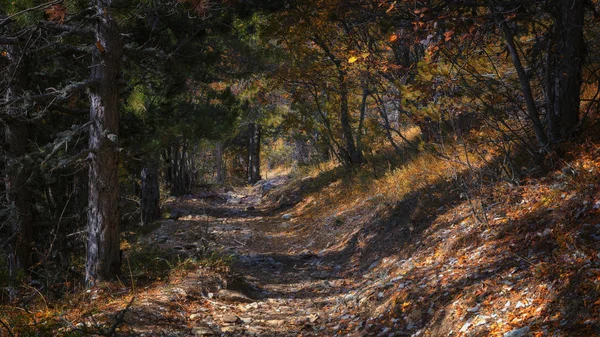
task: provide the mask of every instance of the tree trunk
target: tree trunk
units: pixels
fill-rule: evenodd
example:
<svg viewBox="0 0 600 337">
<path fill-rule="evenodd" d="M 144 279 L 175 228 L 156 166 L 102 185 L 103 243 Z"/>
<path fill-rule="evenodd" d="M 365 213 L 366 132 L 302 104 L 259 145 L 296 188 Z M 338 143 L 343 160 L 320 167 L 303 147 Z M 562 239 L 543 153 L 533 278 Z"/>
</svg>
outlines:
<svg viewBox="0 0 600 337">
<path fill-rule="evenodd" d="M 29 180 L 32 174 L 32 163 L 26 161 L 27 147 L 30 141 L 30 126 L 27 120 L 26 112 L 16 107 L 10 107 L 5 112 L 7 116 L 4 125 L 4 131 L 6 155 L 6 169 L 5 186 L 7 201 L 13 208 L 9 221 L 12 235 L 8 248 L 8 259 L 9 273 L 12 277 L 20 270 L 25 270 L 33 266 L 33 242 L 32 193 Z M 10 101 L 22 94 L 27 85 L 27 76 L 26 57 L 21 57 L 22 50 L 17 46 L 6 46 L 6 55 L 9 60 L 14 76 L 13 80 L 8 85 L 6 92 L 6 101 Z"/>
<path fill-rule="evenodd" d="M 118 30 L 117 24 L 111 14 L 111 0 L 95 0 L 96 20 L 96 40 L 93 53 L 91 79 L 97 83 L 89 92 L 91 125 L 89 142 L 90 150 L 88 221 L 88 230 L 86 272 L 86 281 L 88 285 L 93 285 L 100 281 L 113 279 L 119 272 L 121 267 L 120 250 L 118 199 L 118 106 L 118 83 L 123 45 Z"/>
<path fill-rule="evenodd" d="M 310 152 L 308 144 L 308 139 L 300 133 L 294 132 L 292 136 L 294 148 L 293 153 L 293 158 L 295 166 L 305 166 L 309 164 L 309 154 Z"/>
<path fill-rule="evenodd" d="M 313 42 L 319 46 L 335 66 L 337 71 L 340 97 L 340 119 L 342 135 L 344 143 L 344 147 L 340 147 L 340 154 L 343 164 L 347 167 L 357 165 L 362 163 L 363 159 L 362 153 L 355 143 L 350 117 L 348 100 L 349 93 L 347 81 L 346 77 L 347 75 L 340 60 L 335 56 L 327 45 L 322 39 L 315 35 L 313 38 Z M 334 137 L 331 137 L 333 142 Z"/>
<path fill-rule="evenodd" d="M 367 99 L 369 94 L 369 90 L 367 86 L 363 85 L 362 101 L 361 101 L 359 121 L 357 132 L 356 140 L 356 144 L 358 152 L 362 157 L 363 150 L 362 137 L 364 125 L 364 121 L 366 117 L 367 105 Z"/>
<path fill-rule="evenodd" d="M 248 181 L 251 185 L 255 183 L 261 179 L 260 172 L 260 138 L 261 134 L 260 125 L 253 122 L 248 125 L 248 132 L 249 136 L 248 141 Z"/>
<path fill-rule="evenodd" d="M 216 180 L 218 184 L 223 184 L 225 183 L 226 175 L 226 166 L 224 160 L 223 145 L 224 144 L 220 141 L 216 143 L 215 148 L 215 154 L 216 176 Z"/>
<path fill-rule="evenodd" d="M 158 178 L 158 172 L 156 162 L 153 160 L 148 160 L 145 166 L 142 170 L 141 175 L 142 188 L 141 189 L 141 221 L 143 225 L 150 223 L 160 218 L 161 213 L 160 210 L 160 192 Z"/>
<path fill-rule="evenodd" d="M 362 154 L 355 144 L 355 142 L 352 128 L 350 118 L 348 102 L 348 90 L 345 73 L 341 68 L 338 64 L 338 79 L 340 87 L 340 119 L 343 137 L 345 144 L 346 157 L 345 160 L 348 167 L 362 163 Z"/>
<path fill-rule="evenodd" d="M 171 146 L 167 146 L 165 150 L 164 151 L 164 163 L 166 167 L 165 178 L 165 182 L 168 187 L 172 187 L 172 150 Z"/>
<path fill-rule="evenodd" d="M 384 128 L 386 133 L 386 137 L 398 155 L 402 155 L 403 151 L 395 141 L 392 134 L 392 128 L 389 121 L 388 112 L 386 108 L 385 103 L 382 98 L 381 99 L 377 93 L 374 97 L 377 102 L 379 106 L 377 109 L 382 119 Z M 422 129 L 423 137 L 425 142 L 428 142 L 429 140 L 425 131 L 423 127 Z"/>
<path fill-rule="evenodd" d="M 556 0 L 550 2 L 549 7 L 556 12 L 551 13 L 554 18 L 554 24 L 552 34 L 548 48 L 548 55 L 546 67 L 546 97 L 548 132 L 548 137 L 553 144 L 569 137 L 579 123 L 580 94 L 582 79 L 582 67 L 585 56 L 583 36 L 584 10 L 584 0 Z"/>
<path fill-rule="evenodd" d="M 529 79 L 522 64 L 517 48 L 514 41 L 514 37 L 512 32 L 505 21 L 499 23 L 504 34 L 508 50 L 511 56 L 511 59 L 517 73 L 526 104 L 526 113 L 532 123 L 533 127 L 538 143 L 542 147 L 546 147 L 548 142 L 546 135 L 544 132 L 542 124 L 540 120 L 538 111 L 536 106 Z"/>
</svg>

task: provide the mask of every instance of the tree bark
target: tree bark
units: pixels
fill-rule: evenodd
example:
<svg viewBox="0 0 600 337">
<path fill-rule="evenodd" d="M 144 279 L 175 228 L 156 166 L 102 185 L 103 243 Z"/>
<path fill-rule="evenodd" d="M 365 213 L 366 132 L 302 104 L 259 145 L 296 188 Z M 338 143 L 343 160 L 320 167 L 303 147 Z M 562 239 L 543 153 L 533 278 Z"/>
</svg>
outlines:
<svg viewBox="0 0 600 337">
<path fill-rule="evenodd" d="M 150 223 L 160 218 L 161 213 L 160 210 L 160 192 L 158 178 L 158 171 L 156 163 L 154 160 L 148 160 L 141 173 L 141 181 L 142 185 L 141 192 L 141 221 L 143 225 Z"/>
<path fill-rule="evenodd" d="M 111 6 L 112 0 L 95 0 L 96 22 L 95 32 L 96 38 L 92 60 L 91 79 L 99 84 L 89 89 L 89 93 L 91 122 L 89 142 L 90 150 L 88 222 L 87 256 L 86 261 L 86 283 L 91 286 L 101 281 L 113 279 L 120 271 L 121 264 L 120 253 L 120 241 L 118 199 L 118 117 L 118 82 L 123 45 L 116 22 L 111 14 Z"/>
<path fill-rule="evenodd" d="M 260 125 L 256 124 L 255 122 L 251 122 L 248 126 L 248 132 L 249 136 L 248 141 L 248 181 L 251 185 L 255 183 L 261 179 L 260 170 L 260 138 L 261 134 Z"/>
<path fill-rule="evenodd" d="M 582 67 L 585 56 L 583 34 L 584 12 L 584 0 L 555 0 L 550 2 L 549 7 L 556 12 L 551 13 L 554 18 L 554 22 L 552 34 L 548 48 L 548 55 L 546 67 L 546 97 L 548 133 L 548 137 L 553 144 L 569 137 L 577 126 L 579 121 L 580 95 L 582 80 Z"/>
</svg>

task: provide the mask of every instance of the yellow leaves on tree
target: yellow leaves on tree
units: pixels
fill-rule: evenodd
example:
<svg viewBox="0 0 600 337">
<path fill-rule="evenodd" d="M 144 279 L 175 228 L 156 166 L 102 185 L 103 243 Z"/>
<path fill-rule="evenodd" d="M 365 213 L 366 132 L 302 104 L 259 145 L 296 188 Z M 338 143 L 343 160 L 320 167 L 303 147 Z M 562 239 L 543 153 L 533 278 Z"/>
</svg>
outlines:
<svg viewBox="0 0 600 337">
<path fill-rule="evenodd" d="M 59 24 L 63 24 L 64 21 L 67 14 L 67 9 L 64 5 L 60 4 L 55 4 L 45 10 L 45 12 L 48 16 L 48 20 L 51 21 L 55 21 L 59 23 Z"/>
</svg>

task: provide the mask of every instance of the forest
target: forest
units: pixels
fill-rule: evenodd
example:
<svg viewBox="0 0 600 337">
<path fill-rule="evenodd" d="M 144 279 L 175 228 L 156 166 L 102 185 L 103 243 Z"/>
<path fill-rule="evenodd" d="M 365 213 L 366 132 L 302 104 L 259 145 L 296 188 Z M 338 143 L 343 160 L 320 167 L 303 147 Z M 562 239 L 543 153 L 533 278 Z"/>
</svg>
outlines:
<svg viewBox="0 0 600 337">
<path fill-rule="evenodd" d="M 600 3 L 596 0 L 79 0 L 0 0 L 0 336 L 503 336 L 600 336 L 600 60 Z"/>
</svg>

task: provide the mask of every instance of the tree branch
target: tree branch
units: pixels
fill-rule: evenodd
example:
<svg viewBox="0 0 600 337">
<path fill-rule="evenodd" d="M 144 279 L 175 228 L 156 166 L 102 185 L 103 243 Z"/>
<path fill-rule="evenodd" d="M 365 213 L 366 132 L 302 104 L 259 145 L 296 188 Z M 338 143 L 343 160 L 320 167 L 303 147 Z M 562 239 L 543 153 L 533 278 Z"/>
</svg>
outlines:
<svg viewBox="0 0 600 337">
<path fill-rule="evenodd" d="M 7 16 L 1 21 L 0 22 L 0 28 L 8 24 L 13 17 L 35 10 L 47 8 L 52 6 L 63 2 L 63 0 L 57 0 L 45 3 L 44 3 L 21 11 Z"/>
<path fill-rule="evenodd" d="M 84 90 L 88 88 L 97 84 L 97 81 L 87 80 L 82 82 L 75 82 L 68 85 L 63 89 L 48 93 L 29 96 L 30 95 L 24 95 L 13 100 L 0 104 L 1 107 L 6 106 L 24 101 L 31 101 L 42 102 L 54 99 L 61 101 L 67 98 L 70 94 Z"/>
</svg>

